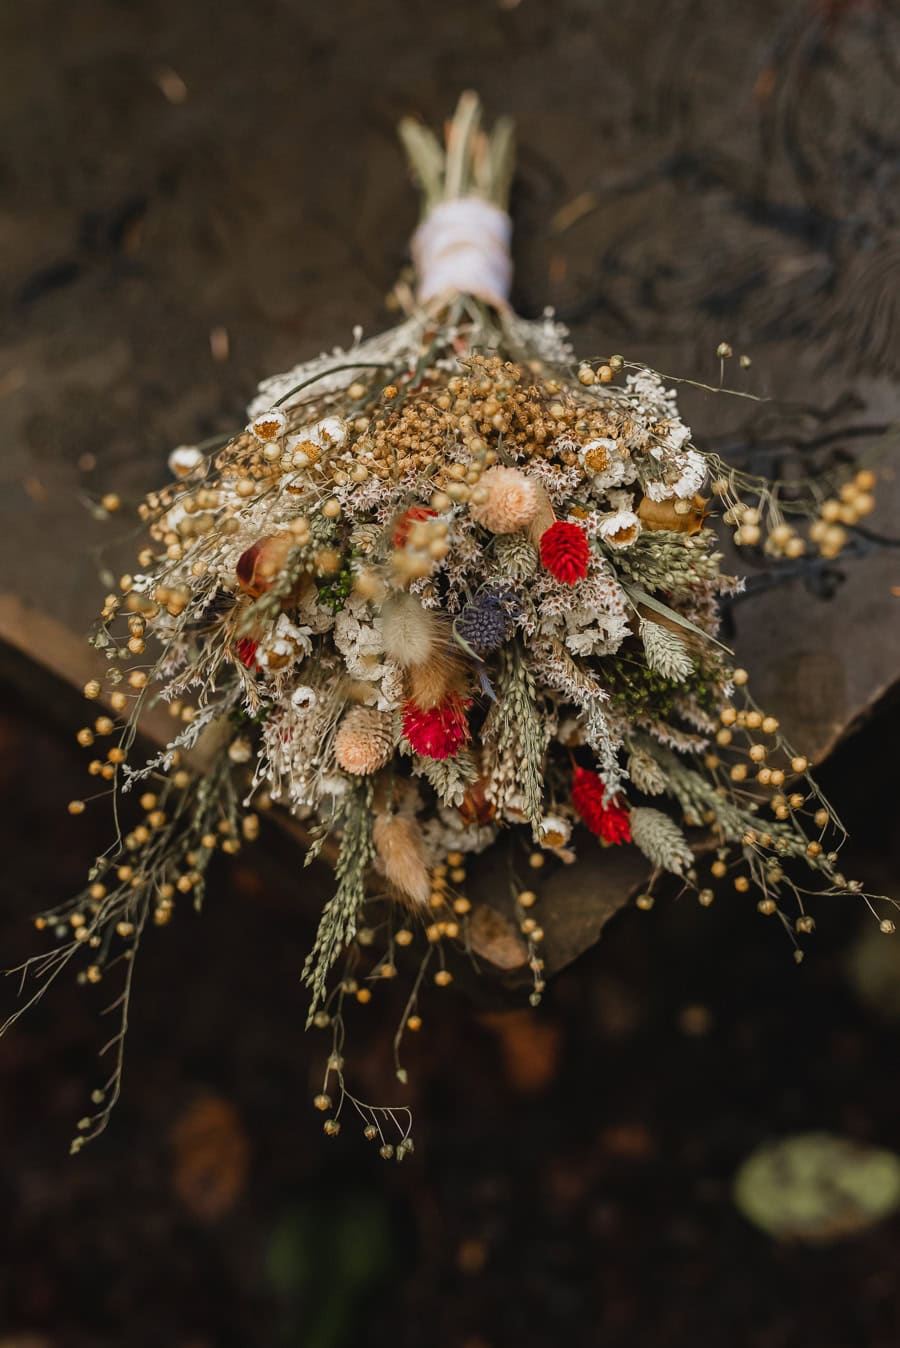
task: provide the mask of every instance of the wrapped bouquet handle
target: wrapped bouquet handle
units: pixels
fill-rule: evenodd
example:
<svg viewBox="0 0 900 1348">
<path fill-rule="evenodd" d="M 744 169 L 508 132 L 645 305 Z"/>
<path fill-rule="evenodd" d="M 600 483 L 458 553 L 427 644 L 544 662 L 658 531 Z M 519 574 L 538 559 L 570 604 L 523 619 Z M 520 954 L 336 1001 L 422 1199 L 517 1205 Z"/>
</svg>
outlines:
<svg viewBox="0 0 900 1348">
<path fill-rule="evenodd" d="M 403 1033 L 420 1029 L 420 1001 L 452 982 L 455 952 L 481 946 L 469 885 L 473 857 L 499 857 L 516 947 L 538 1001 L 546 980 L 542 897 L 557 875 L 587 856 L 601 869 L 615 848 L 640 858 L 648 880 L 636 902 L 647 910 L 663 874 L 707 906 L 720 888 L 780 918 L 795 944 L 812 931 L 811 895 L 863 891 L 839 871 L 840 827 L 775 719 L 758 706 L 718 636 L 718 599 L 741 583 L 722 573 L 710 503 L 740 543 L 778 557 L 841 547 L 815 493 L 795 489 L 787 508 L 772 483 L 747 477 L 697 447 L 662 376 L 617 354 L 578 362 L 553 316 L 526 323 L 509 308 L 511 124 L 482 130 L 479 100 L 464 94 L 442 142 L 414 122 L 400 128 L 424 202 L 413 245 L 419 293 L 399 327 L 307 361 L 261 384 L 245 427 L 210 444 L 181 446 L 169 457 L 173 479 L 138 507 L 146 532 L 132 570 L 105 599 L 93 644 L 107 657 L 107 675 L 84 688 L 96 711 L 77 735 L 87 751 L 91 798 L 113 798 L 125 828 L 93 866 L 83 891 L 36 919 L 52 944 L 22 968 L 25 1007 L 62 973 L 112 985 L 121 1020 L 111 1073 L 94 1087 L 73 1148 L 101 1132 L 119 1093 L 132 975 L 141 942 L 203 897 L 210 858 L 256 839 L 260 813 L 276 805 L 304 823 L 311 858 L 328 844 L 336 878 L 302 974 L 310 991 L 309 1022 L 330 1036 L 324 1080 L 315 1100 L 328 1134 L 338 1132 L 346 1100 L 384 1156 L 403 1156 L 411 1145 L 406 1107 L 365 1105 L 349 1092 L 343 1017 L 348 1000 L 369 1003 L 379 981 L 408 973 L 411 990 L 395 1040 L 399 1083 Z M 135 759 L 136 734 L 146 710 L 161 700 L 173 716 L 171 740 L 146 762 Z M 840 510 L 868 513 L 873 474 L 862 469 L 844 483 Z"/>
<path fill-rule="evenodd" d="M 514 132 L 509 118 L 500 120 L 489 133 L 482 129 L 480 102 L 475 94 L 467 93 L 461 96 L 455 117 L 449 126 L 444 146 L 433 133 L 412 119 L 403 120 L 399 131 L 422 192 L 423 218 L 412 239 L 412 252 L 417 274 L 417 298 L 422 305 L 467 293 L 501 310 L 508 303 L 512 274 L 510 247 L 513 226 L 507 210 L 514 158 Z"/>
</svg>

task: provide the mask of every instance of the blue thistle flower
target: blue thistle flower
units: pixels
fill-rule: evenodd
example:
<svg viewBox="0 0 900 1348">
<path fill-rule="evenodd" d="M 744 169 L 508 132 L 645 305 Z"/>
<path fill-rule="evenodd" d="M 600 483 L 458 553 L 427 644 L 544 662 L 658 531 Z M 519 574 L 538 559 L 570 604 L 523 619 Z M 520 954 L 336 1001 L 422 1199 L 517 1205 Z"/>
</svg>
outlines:
<svg viewBox="0 0 900 1348">
<path fill-rule="evenodd" d="M 518 603 L 512 591 L 502 587 L 492 587 L 481 591 L 463 610 L 454 622 L 454 633 L 460 642 L 479 658 L 483 658 L 500 647 L 507 638 L 510 623 L 518 608 Z"/>
</svg>

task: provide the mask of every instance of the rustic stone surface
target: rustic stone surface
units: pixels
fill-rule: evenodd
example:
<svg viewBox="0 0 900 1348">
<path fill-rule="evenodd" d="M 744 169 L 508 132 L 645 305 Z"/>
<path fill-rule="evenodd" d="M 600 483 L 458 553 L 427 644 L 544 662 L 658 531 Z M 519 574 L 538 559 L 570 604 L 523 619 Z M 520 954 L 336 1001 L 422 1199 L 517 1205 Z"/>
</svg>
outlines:
<svg viewBox="0 0 900 1348">
<path fill-rule="evenodd" d="M 12 52 L 0 93 L 4 124 L 0 365 L 2 523 L 7 554 L 0 594 L 0 637 L 76 684 L 92 672 L 84 636 L 106 584 L 97 571 L 119 572 L 130 555 L 120 520 L 96 522 L 87 503 L 113 488 L 129 503 L 164 478 L 168 448 L 237 424 L 257 378 L 349 337 L 354 322 L 372 331 L 386 324 L 383 301 L 401 266 L 416 210 L 392 127 L 409 110 L 438 120 L 464 84 L 482 89 L 491 111 L 511 111 L 520 126 L 515 302 L 527 314 L 555 303 L 585 355 L 620 350 L 666 371 L 717 383 L 716 343 L 725 336 L 754 362 L 734 383 L 780 401 L 758 405 L 686 388 L 685 403 L 700 444 L 723 444 L 747 460 L 791 459 L 798 444 L 829 440 L 817 455 L 874 444 L 899 413 L 896 285 L 889 284 L 898 238 L 892 214 L 899 170 L 877 134 L 896 105 L 896 18 L 886 8 L 838 4 L 674 5 L 655 0 L 632 15 L 578 1 L 487 7 L 479 0 L 427 11 L 427 30 L 386 24 L 379 8 L 281 5 L 262 16 L 255 6 L 159 3 L 136 8 L 89 0 L 70 10 L 36 0 L 25 17 L 12 5 L 0 17 L 0 41 Z M 820 599 L 798 579 L 736 607 L 734 644 L 760 698 L 815 761 L 894 686 L 900 666 L 899 553 L 885 549 L 852 568 L 833 599 Z M 641 878 L 639 860 L 620 852 L 553 878 L 544 919 L 549 963 L 562 965 L 595 939 L 606 917 Z M 900 503 L 889 443 L 876 531 L 892 532 Z"/>
</svg>

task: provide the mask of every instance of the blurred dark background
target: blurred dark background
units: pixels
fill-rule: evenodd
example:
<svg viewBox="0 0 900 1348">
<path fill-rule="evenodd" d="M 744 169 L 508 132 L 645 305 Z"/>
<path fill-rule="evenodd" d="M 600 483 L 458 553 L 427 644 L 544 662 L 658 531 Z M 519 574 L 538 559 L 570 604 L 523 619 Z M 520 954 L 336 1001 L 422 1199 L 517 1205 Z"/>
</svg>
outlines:
<svg viewBox="0 0 900 1348">
<path fill-rule="evenodd" d="M 754 357 L 741 388 L 795 401 L 788 434 L 772 412 L 752 433 L 714 398 L 688 400 L 695 428 L 739 449 L 833 436 L 838 449 L 875 439 L 898 415 L 900 10 L 884 0 L 765 0 L 737 7 L 713 0 L 381 2 L 34 0 L 0 7 L 0 422 L 3 438 L 0 755 L 4 965 L 35 950 L 29 914 L 80 886 L 87 861 L 108 842 L 108 819 L 67 817 L 64 802 L 84 792 L 84 761 L 72 735 L 85 713 L 59 674 L 96 607 L 99 528 L 79 502 L 112 486 L 128 501 L 164 477 L 167 449 L 237 423 L 256 379 L 390 320 L 383 303 L 403 263 L 417 208 L 393 134 L 397 117 L 412 112 L 439 122 L 467 86 L 519 123 L 515 304 L 528 315 L 554 303 L 585 353 L 618 351 L 715 383 L 719 340 Z M 798 969 L 783 931 L 727 890 L 706 910 L 687 900 L 622 911 L 593 948 L 556 979 L 537 1014 L 500 992 L 434 997 L 408 1055 L 418 1150 L 400 1166 L 382 1162 L 352 1128 L 330 1141 L 311 1105 L 326 1047 L 305 1033 L 299 967 L 314 924 L 314 885 L 290 842 L 270 829 L 262 846 L 214 872 L 203 920 L 183 917 L 145 943 L 137 979 L 123 1100 L 105 1137 L 72 1160 L 67 1146 L 97 1078 L 104 992 L 63 983 L 0 1044 L 0 1348 L 328 1348 L 348 1344 L 485 1348 L 543 1345 L 895 1348 L 900 1340 L 900 1219 L 812 1247 L 773 1241 L 738 1214 L 730 1192 L 738 1164 L 766 1139 L 817 1128 L 889 1148 L 900 1146 L 900 958 L 859 904 L 822 903 L 807 960 Z M 793 687 L 793 718 L 818 748 L 844 738 L 819 775 L 854 836 L 845 871 L 898 894 L 900 715 L 882 664 L 894 611 L 871 600 L 900 581 L 898 554 L 876 549 L 826 598 L 829 586 L 796 584 L 755 599 L 737 616 L 737 650 L 761 657 L 767 699 Z M 393 1099 L 389 1048 L 398 1009 L 383 988 L 351 1021 L 359 1095 Z M 749 613 L 765 602 L 778 631 Z"/>
</svg>

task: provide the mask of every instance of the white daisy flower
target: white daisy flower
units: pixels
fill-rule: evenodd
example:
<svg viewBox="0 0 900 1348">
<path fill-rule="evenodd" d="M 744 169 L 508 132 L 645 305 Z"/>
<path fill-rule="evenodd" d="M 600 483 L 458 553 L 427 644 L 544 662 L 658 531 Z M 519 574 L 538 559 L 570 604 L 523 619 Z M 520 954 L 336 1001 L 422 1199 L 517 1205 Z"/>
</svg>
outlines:
<svg viewBox="0 0 900 1348">
<path fill-rule="evenodd" d="M 248 430 L 260 441 L 265 443 L 280 439 L 287 427 L 287 419 L 285 414 L 280 408 L 271 408 L 257 414 L 248 425 Z"/>
<path fill-rule="evenodd" d="M 637 515 L 632 510 L 617 510 L 603 519 L 599 524 L 598 535 L 610 546 L 618 549 L 627 547 L 634 543 L 641 531 L 641 524 Z"/>
</svg>

